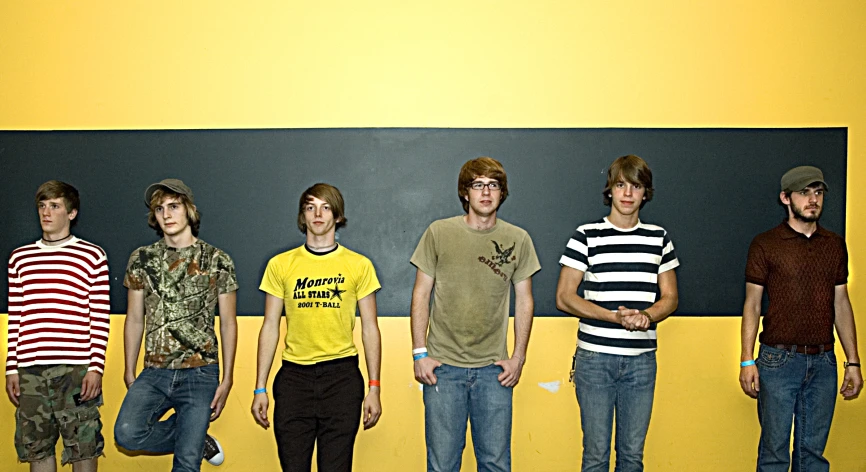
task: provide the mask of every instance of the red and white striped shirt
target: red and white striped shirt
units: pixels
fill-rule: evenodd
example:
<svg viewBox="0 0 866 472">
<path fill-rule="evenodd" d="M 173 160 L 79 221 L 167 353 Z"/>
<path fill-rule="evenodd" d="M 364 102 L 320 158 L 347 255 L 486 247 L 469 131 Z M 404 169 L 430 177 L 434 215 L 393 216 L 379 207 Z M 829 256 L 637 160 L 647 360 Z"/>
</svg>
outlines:
<svg viewBox="0 0 866 472">
<path fill-rule="evenodd" d="M 40 241 L 18 248 L 11 254 L 8 267 L 9 295 L 8 351 L 5 375 L 18 374 L 18 368 L 36 365 L 88 365 L 88 371 L 103 373 L 109 330 L 109 272 L 105 252 L 98 246 L 73 237 L 68 242 L 55 246 L 47 246 Z"/>
</svg>

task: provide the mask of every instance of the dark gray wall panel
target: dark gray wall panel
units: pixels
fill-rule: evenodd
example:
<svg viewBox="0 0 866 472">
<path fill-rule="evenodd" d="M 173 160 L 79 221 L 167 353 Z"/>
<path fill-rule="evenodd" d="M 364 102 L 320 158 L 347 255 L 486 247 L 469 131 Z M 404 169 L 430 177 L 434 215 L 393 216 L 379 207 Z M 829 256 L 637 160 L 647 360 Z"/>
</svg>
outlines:
<svg viewBox="0 0 866 472">
<path fill-rule="evenodd" d="M 508 171 L 511 194 L 498 215 L 530 231 L 544 269 L 533 279 L 537 314 L 558 316 L 554 301 L 559 255 L 576 225 L 607 215 L 601 196 L 607 165 L 617 156 L 632 153 L 647 159 L 655 174 L 656 197 L 640 212 L 643 220 L 665 226 L 672 238 L 679 256 L 680 315 L 735 315 L 742 309 L 746 252 L 753 236 L 779 223 L 784 213 L 777 203 L 779 179 L 784 171 L 798 164 L 820 165 L 830 186 L 822 223 L 831 230 L 844 234 L 847 134 L 846 128 L 818 129 L 345 129 L 152 131 L 0 132 L 0 183 L 2 187 L 0 254 L 4 261 L 15 247 L 39 238 L 40 232 L 32 198 L 38 185 L 52 178 L 76 184 L 82 194 L 82 209 L 76 234 L 104 247 L 109 255 L 112 284 L 112 313 L 124 313 L 126 300 L 122 282 L 126 261 L 133 248 L 155 241 L 155 233 L 147 227 L 143 193 L 148 184 L 167 177 L 181 178 L 192 187 L 203 216 L 201 238 L 227 251 L 236 261 L 240 283 L 239 314 L 261 314 L 264 296 L 256 289 L 268 258 L 304 242 L 295 225 L 299 194 L 309 185 L 323 180 L 340 188 L 347 202 L 348 226 L 338 234 L 341 243 L 368 256 L 375 264 L 384 289 L 378 295 L 381 315 L 407 316 L 415 269 L 407 262 L 421 234 L 432 220 L 463 213 L 455 192 L 459 167 L 470 158 L 487 154 L 500 160 Z M 5 313 L 7 285 L 3 278 L 0 311 Z"/>
</svg>

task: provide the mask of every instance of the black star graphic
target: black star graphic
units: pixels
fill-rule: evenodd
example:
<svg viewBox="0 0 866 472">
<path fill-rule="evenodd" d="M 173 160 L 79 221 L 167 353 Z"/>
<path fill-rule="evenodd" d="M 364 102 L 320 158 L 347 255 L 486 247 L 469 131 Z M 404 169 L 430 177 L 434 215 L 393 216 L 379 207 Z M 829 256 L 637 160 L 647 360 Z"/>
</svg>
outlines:
<svg viewBox="0 0 866 472">
<path fill-rule="evenodd" d="M 328 289 L 328 290 L 331 294 L 330 299 L 332 299 L 336 297 L 342 302 L 342 298 L 341 294 L 346 292 L 346 290 L 341 290 L 339 289 L 339 285 L 335 283 L 335 287 L 332 289 Z"/>
</svg>

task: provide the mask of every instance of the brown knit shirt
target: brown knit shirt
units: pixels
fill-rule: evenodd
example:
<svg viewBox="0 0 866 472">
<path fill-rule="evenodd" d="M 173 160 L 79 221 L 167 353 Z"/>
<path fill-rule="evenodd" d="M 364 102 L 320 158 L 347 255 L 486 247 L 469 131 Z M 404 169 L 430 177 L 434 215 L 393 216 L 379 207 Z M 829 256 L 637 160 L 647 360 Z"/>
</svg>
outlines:
<svg viewBox="0 0 866 472">
<path fill-rule="evenodd" d="M 819 226 L 810 238 L 792 229 L 786 221 L 778 226 L 755 237 L 749 249 L 745 281 L 765 287 L 769 300 L 769 307 L 763 318 L 763 329 L 759 338 L 761 343 L 771 345 L 779 344 L 816 345 L 833 343 L 835 286 L 846 284 L 848 275 L 847 247 L 843 238 Z"/>
</svg>

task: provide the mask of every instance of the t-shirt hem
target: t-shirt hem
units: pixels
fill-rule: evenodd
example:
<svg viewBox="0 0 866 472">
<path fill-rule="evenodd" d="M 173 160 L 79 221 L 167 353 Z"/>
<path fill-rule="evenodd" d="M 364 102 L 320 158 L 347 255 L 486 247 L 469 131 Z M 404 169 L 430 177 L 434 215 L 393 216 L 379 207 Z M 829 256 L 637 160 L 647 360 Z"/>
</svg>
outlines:
<svg viewBox="0 0 866 472">
<path fill-rule="evenodd" d="M 225 294 L 234 292 L 239 290 L 239 285 L 235 284 L 235 285 L 230 286 L 223 289 L 218 289 L 218 294 Z"/>
<path fill-rule="evenodd" d="M 357 301 L 359 301 L 371 294 L 376 293 L 381 290 L 381 285 L 377 286 L 371 290 L 364 292 L 357 292 L 356 295 Z"/>
<path fill-rule="evenodd" d="M 446 359 L 438 358 L 433 357 L 437 360 L 443 364 L 456 367 L 463 368 L 480 368 L 489 366 L 495 364 L 495 362 L 499 362 L 499 360 L 491 360 L 479 363 L 469 363 L 457 362 Z M 500 360 L 506 360 L 505 358 Z"/>
<path fill-rule="evenodd" d="M 766 281 L 756 278 L 748 276 L 746 276 L 746 283 L 750 283 L 764 287 L 766 286 Z"/>
<path fill-rule="evenodd" d="M 581 263 L 576 263 L 573 259 L 562 256 L 560 259 L 559 263 L 561 266 L 565 266 L 579 271 L 586 272 L 588 265 Z"/>
<path fill-rule="evenodd" d="M 306 359 L 293 359 L 283 353 L 282 360 L 302 365 L 314 365 L 318 363 L 336 360 L 360 355 L 359 354 L 356 348 L 353 353 L 351 352 L 344 354 L 319 358 L 314 360 Z"/>
<path fill-rule="evenodd" d="M 435 278 L 435 270 L 429 267 L 426 267 L 414 260 L 410 260 L 410 263 L 414 266 L 419 270 L 420 270 L 427 275 L 433 278 Z"/>
<path fill-rule="evenodd" d="M 204 367 L 212 365 L 219 365 L 219 361 L 216 360 L 212 362 L 206 362 L 199 365 L 192 365 L 180 367 L 175 367 L 159 365 L 154 363 L 149 364 L 147 363 L 144 364 L 144 368 L 150 368 L 170 370 L 178 370 L 196 368 Z"/>
<path fill-rule="evenodd" d="M 278 298 L 283 299 L 285 298 L 284 294 L 271 289 L 270 288 L 263 285 L 259 287 L 259 290 L 273 296 Z"/>
</svg>

